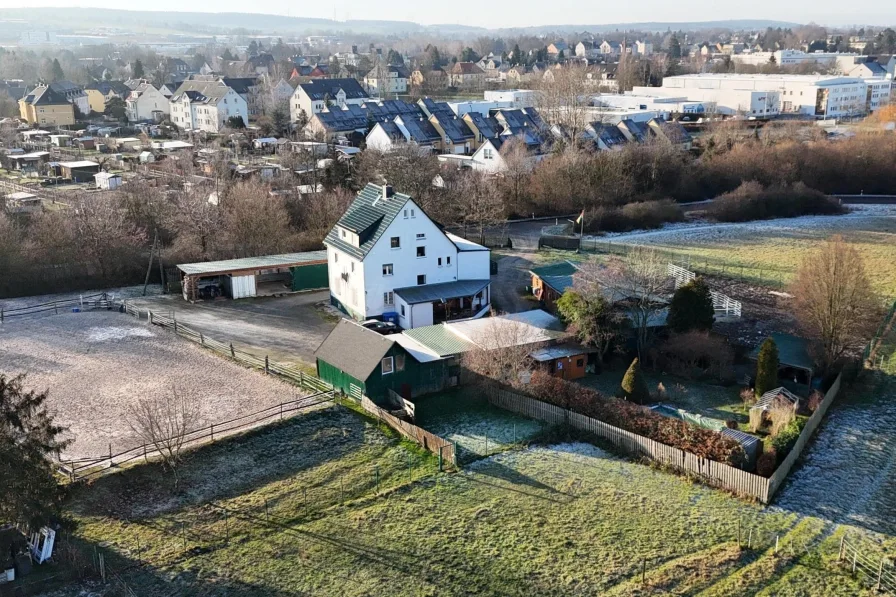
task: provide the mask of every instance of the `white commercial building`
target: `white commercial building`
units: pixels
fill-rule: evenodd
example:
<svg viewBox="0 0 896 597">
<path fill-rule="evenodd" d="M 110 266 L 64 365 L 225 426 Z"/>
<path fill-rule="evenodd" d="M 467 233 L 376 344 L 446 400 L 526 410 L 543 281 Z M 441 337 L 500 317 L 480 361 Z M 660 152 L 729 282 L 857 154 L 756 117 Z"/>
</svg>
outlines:
<svg viewBox="0 0 896 597">
<path fill-rule="evenodd" d="M 875 108 L 871 107 L 868 95 L 868 83 L 861 78 L 818 75 L 698 74 L 665 77 L 662 87 L 635 87 L 632 93 L 670 97 L 685 97 L 689 100 L 713 102 L 717 105 L 718 112 L 724 114 L 739 114 L 749 117 L 773 117 L 779 114 L 797 114 L 822 118 L 839 118 L 862 115 Z"/>
<path fill-rule="evenodd" d="M 424 213 L 411 197 L 393 191 L 391 187 L 370 184 L 363 189 L 324 240 L 327 250 L 331 300 L 333 304 L 356 319 L 363 320 L 374 317 L 393 319 L 405 330 L 441 322 L 482 316 L 488 312 L 490 301 L 490 252 L 487 248 L 446 233 Z"/>
<path fill-rule="evenodd" d="M 716 105 L 712 102 L 695 100 L 690 100 L 686 97 L 667 97 L 645 94 L 627 93 L 623 95 L 617 94 L 603 94 L 594 96 L 592 102 L 595 107 L 611 111 L 620 110 L 641 112 L 648 111 L 658 115 L 664 115 L 667 120 L 669 115 L 673 113 L 684 114 L 701 114 L 714 111 Z"/>
<path fill-rule="evenodd" d="M 537 99 L 536 90 L 513 89 L 515 90 L 506 90 L 484 91 L 484 100 L 488 102 L 495 102 L 503 105 L 508 104 L 512 108 L 524 108 L 535 107 Z"/>
</svg>

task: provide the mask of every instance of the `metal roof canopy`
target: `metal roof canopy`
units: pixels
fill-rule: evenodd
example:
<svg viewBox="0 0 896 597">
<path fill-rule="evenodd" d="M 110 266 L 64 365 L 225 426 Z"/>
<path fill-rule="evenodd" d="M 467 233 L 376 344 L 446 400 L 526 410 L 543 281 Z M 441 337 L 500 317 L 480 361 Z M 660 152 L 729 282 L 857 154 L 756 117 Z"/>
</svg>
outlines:
<svg viewBox="0 0 896 597">
<path fill-rule="evenodd" d="M 532 359 L 538 362 L 548 362 L 556 359 L 594 353 L 596 349 L 570 344 L 550 346 L 536 350 L 529 354 Z"/>
<path fill-rule="evenodd" d="M 394 289 L 394 293 L 400 297 L 408 304 L 415 304 L 431 302 L 475 295 L 489 285 L 490 280 L 457 280 L 459 281 L 406 287 Z"/>
<path fill-rule="evenodd" d="M 264 256 L 176 265 L 186 275 L 219 275 L 250 270 L 255 270 L 279 268 L 298 266 L 327 262 L 327 255 L 325 250 Z"/>
<path fill-rule="evenodd" d="M 779 364 L 783 367 L 791 367 L 795 369 L 802 369 L 808 371 L 811 377 L 814 373 L 814 368 L 815 364 L 809 353 L 808 348 L 809 342 L 805 339 L 793 335 L 781 333 L 772 333 L 771 336 L 777 347 L 779 356 Z M 759 352 L 761 348 L 761 344 L 750 353 L 748 358 L 754 361 L 758 359 Z"/>
</svg>

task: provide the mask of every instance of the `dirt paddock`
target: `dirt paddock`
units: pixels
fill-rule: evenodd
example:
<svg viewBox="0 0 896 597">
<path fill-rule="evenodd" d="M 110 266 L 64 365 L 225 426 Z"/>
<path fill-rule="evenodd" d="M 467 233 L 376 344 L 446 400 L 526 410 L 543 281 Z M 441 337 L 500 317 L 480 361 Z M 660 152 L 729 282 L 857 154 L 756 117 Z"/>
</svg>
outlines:
<svg viewBox="0 0 896 597">
<path fill-rule="evenodd" d="M 299 397 L 299 389 L 259 372 L 251 371 L 212 354 L 162 329 L 117 312 L 93 312 L 60 314 L 35 320 L 7 322 L 0 327 L 0 372 L 10 376 L 27 372 L 26 388 L 50 391 L 49 406 L 56 414 L 57 422 L 67 427 L 74 441 L 64 454 L 66 458 L 92 457 L 108 453 L 110 442 L 114 453 L 141 444 L 130 429 L 127 420 L 129 406 L 141 398 L 164 394 L 176 388 L 178 393 L 200 401 L 201 416 L 195 427 L 225 420 Z"/>
</svg>

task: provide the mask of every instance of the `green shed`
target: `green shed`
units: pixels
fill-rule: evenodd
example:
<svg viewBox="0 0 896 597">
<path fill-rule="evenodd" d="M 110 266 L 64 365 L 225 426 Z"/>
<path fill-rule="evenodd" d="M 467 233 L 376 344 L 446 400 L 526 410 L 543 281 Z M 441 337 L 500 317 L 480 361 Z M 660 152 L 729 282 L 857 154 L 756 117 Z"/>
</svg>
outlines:
<svg viewBox="0 0 896 597">
<path fill-rule="evenodd" d="M 313 263 L 295 266 L 291 268 L 292 278 L 292 291 L 314 290 L 329 288 L 328 265 L 325 261 L 324 263 Z"/>
<path fill-rule="evenodd" d="M 377 402 L 383 402 L 389 389 L 406 398 L 412 398 L 428 392 L 438 391 L 455 382 L 458 373 L 453 359 L 445 359 L 432 355 L 428 357 L 420 353 L 426 362 L 420 361 L 397 341 L 398 336 L 385 336 L 367 329 L 352 321 L 343 318 L 315 352 L 318 376 L 346 394 L 358 398 L 363 394 Z"/>
</svg>

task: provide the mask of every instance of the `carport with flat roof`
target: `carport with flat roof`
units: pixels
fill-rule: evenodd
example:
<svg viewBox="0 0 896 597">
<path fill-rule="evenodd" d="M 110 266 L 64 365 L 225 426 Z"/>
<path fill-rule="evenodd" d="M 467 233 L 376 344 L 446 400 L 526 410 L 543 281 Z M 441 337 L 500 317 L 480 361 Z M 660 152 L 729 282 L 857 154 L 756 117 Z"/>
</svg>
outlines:
<svg viewBox="0 0 896 597">
<path fill-rule="evenodd" d="M 328 287 L 327 261 L 326 250 L 315 251 L 177 265 L 182 277 L 182 291 L 185 299 L 191 301 L 227 296 L 234 299 L 274 295 Z"/>
</svg>

